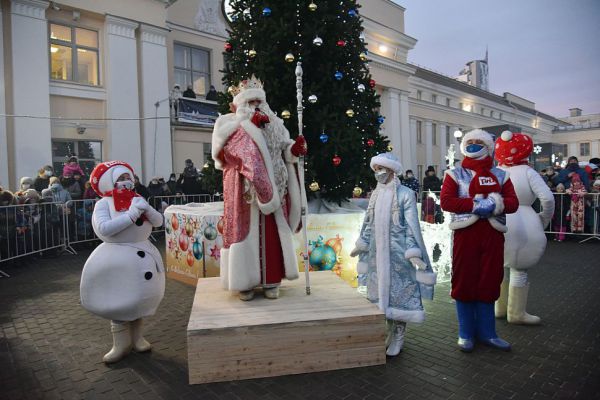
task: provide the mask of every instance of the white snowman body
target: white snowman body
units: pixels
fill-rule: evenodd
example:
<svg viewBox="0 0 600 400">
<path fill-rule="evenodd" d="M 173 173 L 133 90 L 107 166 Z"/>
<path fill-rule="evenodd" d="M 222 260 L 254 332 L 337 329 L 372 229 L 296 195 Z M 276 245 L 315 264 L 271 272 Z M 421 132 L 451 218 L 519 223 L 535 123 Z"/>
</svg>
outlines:
<svg viewBox="0 0 600 400">
<path fill-rule="evenodd" d="M 540 175 L 533 169 L 527 165 L 518 165 L 509 167 L 505 166 L 499 166 L 508 172 L 519 201 L 518 210 L 514 213 L 506 215 L 506 222 L 508 230 L 505 234 L 504 266 L 507 268 L 528 269 L 536 265 L 543 254 L 547 243 L 544 229 L 552 217 L 554 201 L 552 193 Z M 532 207 L 537 197 L 541 200 L 543 210 L 539 215 Z"/>
<path fill-rule="evenodd" d="M 162 215 L 152 208 L 148 206 L 145 212 L 146 220 L 139 219 L 133 223 L 127 213 L 115 210 L 113 197 L 105 197 L 97 202 L 92 218 L 92 225 L 96 234 L 103 242 L 92 253 L 83 267 L 80 289 L 82 306 L 90 312 L 105 318 L 117 321 L 131 321 L 153 315 L 158 307 L 164 295 L 165 287 L 165 274 L 161 256 L 157 248 L 148 241 L 153 226 L 161 226 L 163 221 Z"/>
</svg>

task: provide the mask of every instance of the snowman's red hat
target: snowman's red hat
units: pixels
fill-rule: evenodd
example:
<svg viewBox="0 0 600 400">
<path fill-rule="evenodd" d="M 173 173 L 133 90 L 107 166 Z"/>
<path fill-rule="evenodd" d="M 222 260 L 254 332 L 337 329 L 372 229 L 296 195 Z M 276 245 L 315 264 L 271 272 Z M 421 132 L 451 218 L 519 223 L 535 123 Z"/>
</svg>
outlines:
<svg viewBox="0 0 600 400">
<path fill-rule="evenodd" d="M 91 186 L 96 193 L 102 197 L 109 196 L 114 188 L 115 183 L 120 176 L 125 173 L 131 174 L 130 175 L 133 180 L 134 174 L 133 169 L 128 163 L 121 161 L 108 161 L 99 164 L 96 166 L 90 175 L 90 182 Z"/>
<path fill-rule="evenodd" d="M 495 148 L 495 158 L 499 163 L 500 165 L 513 166 L 511 165 L 527 164 L 529 155 L 530 155 L 533 149 L 533 140 L 528 136 L 521 133 L 514 133 L 507 130 L 501 133 L 500 138 L 496 141 Z"/>
</svg>

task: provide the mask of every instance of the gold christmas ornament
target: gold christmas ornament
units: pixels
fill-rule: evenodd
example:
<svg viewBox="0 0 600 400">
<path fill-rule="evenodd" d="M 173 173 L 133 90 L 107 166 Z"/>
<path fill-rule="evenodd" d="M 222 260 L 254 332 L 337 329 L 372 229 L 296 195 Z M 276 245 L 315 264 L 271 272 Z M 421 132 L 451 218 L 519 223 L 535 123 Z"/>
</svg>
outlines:
<svg viewBox="0 0 600 400">
<path fill-rule="evenodd" d="M 288 110 L 283 110 L 281 113 L 281 117 L 284 119 L 289 119 L 291 116 L 291 112 Z"/>
<path fill-rule="evenodd" d="M 318 191 L 320 189 L 319 184 L 315 181 L 314 181 L 309 185 L 309 189 L 314 192 Z"/>
<path fill-rule="evenodd" d="M 393 147 L 391 144 L 387 146 L 387 151 L 389 152 L 393 151 Z"/>
<path fill-rule="evenodd" d="M 287 53 L 285 56 L 285 61 L 289 63 L 293 62 L 295 59 L 294 55 L 291 53 Z"/>
<path fill-rule="evenodd" d="M 356 197 L 358 197 L 362 195 L 363 191 L 359 186 L 356 186 L 353 190 L 353 195 Z"/>
<path fill-rule="evenodd" d="M 352 117 L 356 114 L 355 113 L 352 109 L 348 109 L 346 112 L 346 115 L 351 118 Z"/>
<path fill-rule="evenodd" d="M 254 58 L 257 54 L 256 50 L 252 49 L 248 51 L 248 55 L 250 58 Z"/>
<path fill-rule="evenodd" d="M 316 11 L 318 7 L 314 2 L 311 2 L 308 7 L 310 11 Z"/>
<path fill-rule="evenodd" d="M 363 61 L 366 61 L 367 60 L 367 56 L 366 53 L 362 52 L 359 54 L 359 58 Z"/>
</svg>

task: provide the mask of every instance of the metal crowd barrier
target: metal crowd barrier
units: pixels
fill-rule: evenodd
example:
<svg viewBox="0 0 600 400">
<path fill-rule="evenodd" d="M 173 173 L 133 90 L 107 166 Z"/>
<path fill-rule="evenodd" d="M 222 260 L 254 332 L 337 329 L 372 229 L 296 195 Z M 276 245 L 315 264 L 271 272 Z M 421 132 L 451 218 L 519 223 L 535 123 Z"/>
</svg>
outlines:
<svg viewBox="0 0 600 400">
<path fill-rule="evenodd" d="M 68 245 L 66 231 L 66 217 L 68 207 L 65 203 L 47 202 L 35 204 L 12 205 L 0 207 L 0 263 L 28 255 L 37 254 L 54 249 L 65 249 Z"/>
<path fill-rule="evenodd" d="M 99 240 L 92 228 L 92 216 L 95 205 L 99 199 L 85 199 L 81 200 L 71 200 L 66 203 L 67 220 L 66 225 L 67 250 L 76 255 L 76 250 L 71 246 L 75 244 Z"/>
<path fill-rule="evenodd" d="M 554 240 L 559 241 L 563 241 L 568 235 L 587 236 L 580 243 L 593 239 L 600 240 L 600 193 L 587 193 L 583 194 L 563 193 L 553 193 L 555 201 L 555 210 L 554 215 L 549 225 L 546 230 L 546 233 L 554 235 Z"/>
</svg>

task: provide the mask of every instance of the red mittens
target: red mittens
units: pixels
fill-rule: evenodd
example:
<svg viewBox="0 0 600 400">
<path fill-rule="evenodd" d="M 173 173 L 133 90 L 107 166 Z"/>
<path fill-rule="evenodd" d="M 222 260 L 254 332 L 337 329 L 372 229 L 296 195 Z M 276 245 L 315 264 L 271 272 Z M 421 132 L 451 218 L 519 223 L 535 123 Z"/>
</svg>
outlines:
<svg viewBox="0 0 600 400">
<path fill-rule="evenodd" d="M 307 148 L 307 144 L 305 139 L 304 136 L 298 136 L 295 141 L 291 148 L 291 152 L 294 156 L 298 157 L 306 155 L 308 151 Z"/>
<path fill-rule="evenodd" d="M 270 122 L 268 116 L 259 110 L 257 109 L 251 119 L 251 122 L 256 126 L 260 128 L 264 128 L 265 124 Z"/>
</svg>

